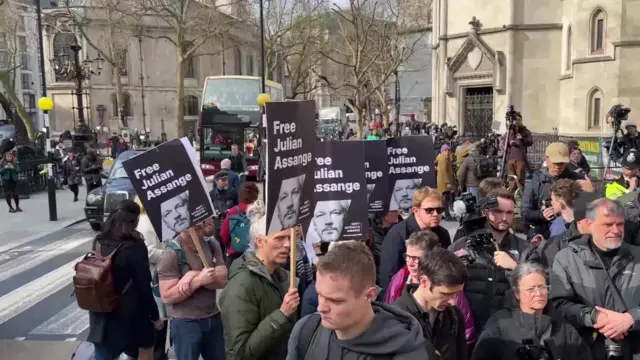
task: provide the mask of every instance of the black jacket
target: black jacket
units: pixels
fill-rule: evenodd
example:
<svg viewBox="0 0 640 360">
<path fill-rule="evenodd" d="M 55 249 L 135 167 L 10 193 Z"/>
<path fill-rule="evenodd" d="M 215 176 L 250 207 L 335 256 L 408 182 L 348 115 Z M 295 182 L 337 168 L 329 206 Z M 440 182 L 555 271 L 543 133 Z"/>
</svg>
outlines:
<svg viewBox="0 0 640 360">
<path fill-rule="evenodd" d="M 237 155 L 230 155 L 229 158 L 231 162 L 231 170 L 235 172 L 239 175 L 240 175 L 244 174 L 247 170 L 247 164 L 244 153 L 239 152 Z"/>
<path fill-rule="evenodd" d="M 550 176 L 546 168 L 536 171 L 533 175 L 530 181 L 526 181 L 522 202 L 522 214 L 526 227 L 533 226 L 534 230 L 530 233 L 531 237 L 536 234 L 541 234 L 545 238 L 549 238 L 549 228 L 550 222 L 542 217 L 541 206 L 543 201 L 550 199 L 550 188 L 554 181 L 560 179 L 583 180 L 584 176 L 573 171 L 567 167 L 563 173 L 557 177 Z"/>
<path fill-rule="evenodd" d="M 372 236 L 371 243 L 371 249 L 376 267 L 376 284 L 380 286 L 380 262 L 382 250 L 383 243 L 385 238 L 391 227 L 383 227 L 382 215 L 376 214 L 369 218 L 371 235 Z"/>
<path fill-rule="evenodd" d="M 425 338 L 428 344 L 427 350 L 430 351 L 433 347 L 439 354 L 438 360 L 468 360 L 465 331 L 464 314 L 455 306 L 448 306 L 445 310 L 440 312 L 436 315 L 434 324 L 430 324 L 429 319 L 429 315 L 423 311 L 418 305 L 413 295 L 412 295 L 418 285 L 408 284 L 405 287 L 400 297 L 393 305 L 409 313 L 416 318 L 422 329 Z"/>
<path fill-rule="evenodd" d="M 543 241 L 535 248 L 530 249 L 525 258 L 528 261 L 535 261 L 549 268 L 553 265 L 554 260 L 559 251 L 567 247 L 569 243 L 582 237 L 583 236 L 578 230 L 575 221 L 570 223 L 568 228 L 564 233 L 550 237 L 549 239 Z"/>
<path fill-rule="evenodd" d="M 550 359 L 575 360 L 591 360 L 592 356 L 588 348 L 576 330 L 569 324 L 561 320 L 553 319 L 546 315 L 535 315 L 524 313 L 519 310 L 502 310 L 492 317 L 480 337 L 471 358 L 473 360 L 515 360 L 523 358 L 518 355 L 518 348 L 522 349 L 523 340 L 531 339 L 535 346 L 543 343 L 551 355 Z M 542 339 L 549 327 L 551 331 Z"/>
<path fill-rule="evenodd" d="M 421 231 L 421 230 L 413 214 L 408 217 L 408 218 L 394 225 L 388 232 L 385 237 L 383 242 L 380 263 L 380 286 L 386 291 L 392 276 L 396 274 L 401 268 L 405 266 L 405 261 L 403 255 L 406 251 L 406 247 L 405 242 L 411 234 Z M 437 227 L 430 229 L 437 235 L 443 248 L 447 248 L 451 243 L 450 233 L 442 226 Z"/>
<path fill-rule="evenodd" d="M 158 308 L 155 302 L 150 285 L 152 281 L 147 248 L 142 239 L 135 241 L 124 241 L 112 259 L 112 271 L 113 283 L 116 293 L 121 294 L 119 307 L 111 313 L 99 313 L 89 312 L 90 326 L 87 341 L 94 343 L 101 343 L 114 352 L 138 347 L 141 338 L 153 337 L 153 322 L 159 318 Z M 111 241 L 101 244 L 101 255 L 106 256 L 112 253 L 120 243 Z"/>
<path fill-rule="evenodd" d="M 622 137 L 622 141 L 621 141 L 624 147 L 623 152 L 624 152 L 630 149 L 635 149 L 640 151 L 640 137 L 636 136 L 631 136 L 630 137 L 628 133 Z"/>
<path fill-rule="evenodd" d="M 497 267 L 492 260 L 490 262 L 481 256 L 476 256 L 474 261 L 468 264 L 469 279 L 465 285 L 464 291 L 469 303 L 473 317 L 475 328 L 477 333 L 481 332 L 487 321 L 494 313 L 505 308 L 513 308 L 515 303 L 513 294 L 509 280 L 510 271 Z M 519 261 L 529 250 L 530 244 L 524 240 L 512 234 L 507 234 L 499 245 L 499 249 L 509 254 L 514 260 Z M 450 250 L 455 251 L 467 248 L 466 243 L 469 237 L 463 237 L 453 243 Z M 487 254 L 492 259 L 494 254 Z"/>
<path fill-rule="evenodd" d="M 220 190 L 214 186 L 213 190 L 211 190 L 209 194 L 211 199 L 214 210 L 219 214 L 218 221 L 219 219 L 220 224 L 224 219 L 228 210 L 239 204 L 238 203 L 238 197 L 237 193 L 234 189 L 230 188 L 224 190 Z"/>
</svg>

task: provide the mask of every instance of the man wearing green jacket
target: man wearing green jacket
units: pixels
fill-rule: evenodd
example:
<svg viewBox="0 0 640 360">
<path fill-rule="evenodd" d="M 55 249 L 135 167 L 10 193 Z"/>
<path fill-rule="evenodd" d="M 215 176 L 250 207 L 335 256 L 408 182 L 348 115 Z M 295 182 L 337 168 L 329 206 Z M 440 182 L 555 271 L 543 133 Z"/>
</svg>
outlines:
<svg viewBox="0 0 640 360">
<path fill-rule="evenodd" d="M 264 203 L 259 199 L 246 210 L 251 223 L 250 234 L 253 251 L 249 250 L 232 263 L 229 274 L 229 280 L 226 291 L 221 299 L 222 313 L 227 360 L 282 360 L 286 358 L 288 340 L 297 318 L 297 310 L 300 300 L 297 287 L 290 288 L 289 273 L 282 266 L 287 263 L 290 249 L 290 229 L 267 234 L 266 217 Z"/>
</svg>

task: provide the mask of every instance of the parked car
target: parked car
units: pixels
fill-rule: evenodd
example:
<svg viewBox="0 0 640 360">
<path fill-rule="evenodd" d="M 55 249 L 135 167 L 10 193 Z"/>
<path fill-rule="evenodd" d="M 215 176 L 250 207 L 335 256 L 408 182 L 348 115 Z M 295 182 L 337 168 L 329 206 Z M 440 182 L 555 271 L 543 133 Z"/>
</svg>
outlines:
<svg viewBox="0 0 640 360">
<path fill-rule="evenodd" d="M 143 150 L 129 150 L 120 154 L 114 162 L 110 169 L 108 175 L 103 175 L 104 184 L 99 188 L 93 190 L 86 196 L 85 214 L 92 229 L 96 231 L 100 231 L 105 220 L 109 214 L 122 200 L 129 199 L 134 199 L 136 195 L 135 191 L 123 167 L 123 162 L 143 152 Z"/>
</svg>

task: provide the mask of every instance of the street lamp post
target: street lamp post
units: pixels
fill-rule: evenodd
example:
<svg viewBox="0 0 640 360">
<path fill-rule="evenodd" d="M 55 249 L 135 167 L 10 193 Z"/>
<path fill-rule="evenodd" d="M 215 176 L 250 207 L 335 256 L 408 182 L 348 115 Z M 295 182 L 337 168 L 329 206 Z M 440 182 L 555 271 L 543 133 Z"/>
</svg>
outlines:
<svg viewBox="0 0 640 360">
<path fill-rule="evenodd" d="M 74 57 L 73 61 L 70 61 L 67 56 L 63 53 L 56 55 L 50 61 L 54 72 L 57 78 L 62 78 L 66 80 L 73 80 L 76 86 L 75 90 L 78 112 L 78 123 L 76 127 L 76 132 L 86 134 L 91 132 L 85 121 L 83 90 L 83 85 L 84 81 L 89 80 L 92 75 L 100 75 L 104 59 L 99 55 L 94 59 L 89 59 L 88 54 L 83 62 L 80 61 L 80 52 L 82 48 L 77 42 L 77 38 L 75 42 L 70 48 Z M 96 64 L 96 70 L 92 69 L 94 61 Z"/>
<path fill-rule="evenodd" d="M 259 0 L 260 30 L 260 35 L 261 57 L 261 93 L 264 94 L 266 93 L 266 78 L 265 69 L 266 65 L 265 58 L 265 50 L 264 27 L 264 3 L 263 5 L 264 0 Z"/>
<path fill-rule="evenodd" d="M 54 104 L 52 99 L 48 97 L 41 97 L 38 101 L 38 108 L 44 113 L 44 123 L 46 134 L 46 152 L 49 159 L 47 166 L 47 180 L 48 200 L 50 221 L 58 221 L 57 215 L 56 190 L 53 167 L 53 154 L 51 144 L 49 117 L 49 113 L 53 108 Z"/>
<path fill-rule="evenodd" d="M 271 98 L 269 94 L 265 92 L 262 93 L 257 96 L 257 103 L 260 107 L 261 111 L 261 120 L 260 129 L 262 129 L 258 138 L 258 148 L 260 149 L 259 156 L 260 154 L 259 163 L 257 177 L 258 181 L 263 181 L 263 189 L 266 189 L 266 178 L 267 158 L 267 154 L 266 141 L 265 143 L 267 132 L 267 123 L 265 107 L 267 103 L 271 102 Z M 267 202 L 266 201 L 266 191 L 263 191 L 263 201 Z"/>
</svg>

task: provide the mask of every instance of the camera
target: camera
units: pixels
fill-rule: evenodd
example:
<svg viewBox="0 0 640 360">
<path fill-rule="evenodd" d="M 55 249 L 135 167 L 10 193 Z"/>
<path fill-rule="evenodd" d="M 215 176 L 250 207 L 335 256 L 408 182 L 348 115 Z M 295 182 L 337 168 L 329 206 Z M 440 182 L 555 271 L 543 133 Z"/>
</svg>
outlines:
<svg viewBox="0 0 640 360">
<path fill-rule="evenodd" d="M 532 339 L 522 339 L 522 345 L 518 347 L 516 351 L 519 360 L 551 360 L 551 357 L 547 348 L 543 345 L 536 345 Z"/>
<path fill-rule="evenodd" d="M 479 234 L 481 235 L 487 233 L 491 236 L 487 228 L 487 219 L 483 212 L 485 210 L 494 209 L 498 207 L 498 202 L 496 198 L 483 198 L 477 202 L 474 195 L 468 192 L 466 192 L 455 198 L 453 206 L 454 212 L 460 220 L 459 227 L 454 236 L 454 240 L 467 236 L 472 237 Z"/>
<path fill-rule="evenodd" d="M 505 117 L 508 129 L 514 126 L 516 120 L 520 115 L 520 113 L 515 110 L 515 106 L 511 104 L 507 105 L 507 110 L 505 114 Z"/>
<path fill-rule="evenodd" d="M 604 357 L 608 360 L 612 360 L 621 359 L 623 358 L 622 344 L 613 340 L 606 338 L 604 346 L 606 357 Z"/>
<path fill-rule="evenodd" d="M 493 255 L 497 249 L 491 233 L 488 229 L 483 229 L 468 236 L 465 245 L 468 255 L 466 260 L 471 264 L 475 262 L 477 258 L 482 258 L 489 264 L 493 263 Z"/>
<path fill-rule="evenodd" d="M 617 105 L 612 106 L 612 108 L 610 109 L 608 114 L 610 118 L 611 118 L 613 123 L 619 127 L 622 121 L 628 119 L 628 116 L 631 110 L 631 109 L 621 104 L 617 104 Z"/>
</svg>

